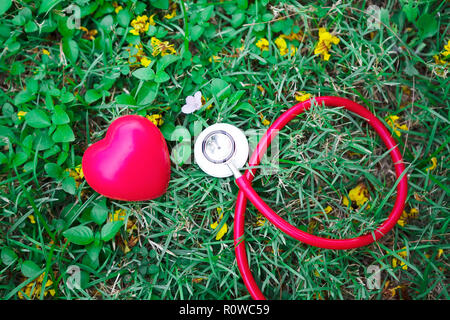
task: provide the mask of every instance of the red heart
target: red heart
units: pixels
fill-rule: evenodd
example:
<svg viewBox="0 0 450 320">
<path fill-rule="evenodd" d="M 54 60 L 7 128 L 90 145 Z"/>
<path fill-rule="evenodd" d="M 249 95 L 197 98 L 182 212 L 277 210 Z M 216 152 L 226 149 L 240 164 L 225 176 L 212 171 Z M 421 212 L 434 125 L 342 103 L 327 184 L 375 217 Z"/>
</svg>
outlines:
<svg viewBox="0 0 450 320">
<path fill-rule="evenodd" d="M 114 120 L 108 128 L 105 138 L 88 147 L 83 156 L 82 167 L 85 178 L 89 185 L 100 194 L 113 199 L 131 201 L 142 201 L 156 198 L 164 194 L 167 189 L 170 177 L 170 159 L 166 142 L 160 131 L 154 124 L 144 117 L 136 115 L 127 115 Z"/>
</svg>

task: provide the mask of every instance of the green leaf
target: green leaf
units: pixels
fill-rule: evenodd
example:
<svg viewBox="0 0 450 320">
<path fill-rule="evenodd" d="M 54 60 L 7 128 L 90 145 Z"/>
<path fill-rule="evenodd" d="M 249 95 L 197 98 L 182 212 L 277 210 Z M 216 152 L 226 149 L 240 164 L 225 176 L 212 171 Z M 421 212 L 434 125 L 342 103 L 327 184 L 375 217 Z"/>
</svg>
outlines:
<svg viewBox="0 0 450 320">
<path fill-rule="evenodd" d="M 179 56 L 173 55 L 168 54 L 160 58 L 157 63 L 157 70 L 159 71 L 163 71 L 167 66 L 181 58 Z"/>
<path fill-rule="evenodd" d="M 117 15 L 117 18 L 119 25 L 125 28 L 129 25 L 130 21 L 131 20 L 129 11 L 126 9 L 121 9 Z"/>
<path fill-rule="evenodd" d="M 23 90 L 16 95 L 14 99 L 14 104 L 17 106 L 30 101 L 34 99 L 35 97 L 31 92 L 27 90 Z"/>
<path fill-rule="evenodd" d="M 16 61 L 11 65 L 10 70 L 10 74 L 13 75 L 19 75 L 25 72 L 25 68 L 22 62 L 20 61 Z"/>
<path fill-rule="evenodd" d="M 21 266 L 21 271 L 24 276 L 29 278 L 33 278 L 37 276 L 41 273 L 42 273 L 42 269 L 34 262 L 30 260 L 27 260 L 23 262 Z"/>
<path fill-rule="evenodd" d="M 152 103 L 156 97 L 157 96 L 158 84 L 157 84 L 153 82 L 145 82 L 140 89 L 138 94 L 137 97 L 137 104 L 141 106 L 142 105 L 146 105 Z"/>
<path fill-rule="evenodd" d="M 61 142 L 70 142 L 75 140 L 75 137 L 73 132 L 70 126 L 66 124 L 62 125 L 58 125 L 52 137 L 54 142 L 58 143 Z"/>
<path fill-rule="evenodd" d="M 26 18 L 24 16 L 20 15 L 16 15 L 11 21 L 14 25 L 19 26 L 23 26 L 26 22 Z"/>
<path fill-rule="evenodd" d="M 199 25 L 195 25 L 192 29 L 190 34 L 190 38 L 193 42 L 194 41 L 198 40 L 203 33 L 205 29 L 201 26 Z"/>
<path fill-rule="evenodd" d="M 38 81 L 32 78 L 29 78 L 25 81 L 26 85 L 26 90 L 33 94 L 37 93 L 39 90 L 39 85 Z"/>
<path fill-rule="evenodd" d="M 419 73 L 416 68 L 415 68 L 413 63 L 409 60 L 406 60 L 406 67 L 404 68 L 404 72 L 409 76 L 415 76 L 419 75 Z"/>
<path fill-rule="evenodd" d="M 98 91 L 94 89 L 90 89 L 89 91 L 88 89 L 85 95 L 85 99 L 88 104 L 90 104 L 102 98 L 102 94 L 98 92 Z"/>
<path fill-rule="evenodd" d="M 91 217 L 93 221 L 99 225 L 103 224 L 106 220 L 108 216 L 108 208 L 104 205 L 106 204 L 96 203 L 91 211 Z"/>
<path fill-rule="evenodd" d="M 49 149 L 53 147 L 54 147 L 58 148 L 58 153 L 59 151 L 59 147 L 55 146 L 53 139 L 52 139 L 48 133 L 44 132 L 40 132 L 38 133 L 37 133 L 35 141 L 34 149 L 45 150 Z"/>
<path fill-rule="evenodd" d="M 155 73 L 151 68 L 147 67 L 145 68 L 140 68 L 136 70 L 132 73 L 133 76 L 140 80 L 144 80 L 146 81 L 153 80 L 154 76 L 155 78 Z"/>
<path fill-rule="evenodd" d="M 244 102 L 237 105 L 237 106 L 233 108 L 234 111 L 238 111 L 241 110 L 246 111 L 253 114 L 254 112 L 255 114 L 255 109 L 251 104 L 247 102 Z"/>
<path fill-rule="evenodd" d="M 274 17 L 275 16 L 271 13 L 265 13 L 262 17 L 262 21 L 264 22 L 268 22 L 272 20 Z"/>
<path fill-rule="evenodd" d="M 116 103 L 126 105 L 130 105 L 134 106 L 136 105 L 136 101 L 131 95 L 127 94 L 124 93 L 124 94 L 119 95 L 115 97 L 115 99 Z"/>
<path fill-rule="evenodd" d="M 73 177 L 67 177 L 63 179 L 62 184 L 62 189 L 66 192 L 73 195 L 76 193 L 76 183 Z"/>
<path fill-rule="evenodd" d="M 42 0 L 41 4 L 39 8 L 38 14 L 46 13 L 52 9 L 55 6 L 63 0 Z"/>
<path fill-rule="evenodd" d="M 54 108 L 54 112 L 52 116 L 52 122 L 56 125 L 61 125 L 66 124 L 70 122 L 70 120 L 67 114 L 63 108 L 61 106 L 57 105 Z"/>
<path fill-rule="evenodd" d="M 110 222 L 104 225 L 101 230 L 101 239 L 104 241 L 108 241 L 112 239 L 120 229 L 122 227 L 123 223 L 123 221 L 112 221 L 114 222 Z"/>
<path fill-rule="evenodd" d="M 86 249 L 88 255 L 91 260 L 91 261 L 96 262 L 98 261 L 99 254 L 102 248 L 102 242 L 96 240 L 87 246 Z"/>
<path fill-rule="evenodd" d="M 148 269 L 147 273 L 153 275 L 151 274 L 156 274 L 160 269 L 161 268 L 157 265 L 153 264 L 149 266 L 148 265 Z"/>
<path fill-rule="evenodd" d="M 211 85 L 211 90 L 213 94 L 219 98 L 225 98 L 230 95 L 231 91 L 231 86 L 225 81 L 221 79 L 217 78 L 216 78 L 212 80 Z"/>
<path fill-rule="evenodd" d="M 164 123 L 160 129 L 161 132 L 166 140 L 170 140 L 171 137 L 173 133 L 176 129 L 175 125 L 172 123 L 168 122 L 164 122 Z"/>
<path fill-rule="evenodd" d="M 34 128 L 44 128 L 48 127 L 52 124 L 51 123 L 47 115 L 44 111 L 38 109 L 34 109 L 26 114 L 25 117 L 26 124 Z"/>
<path fill-rule="evenodd" d="M 68 103 L 73 101 L 74 99 L 74 95 L 70 92 L 64 92 L 60 97 L 60 101 L 63 103 Z"/>
<path fill-rule="evenodd" d="M 13 162 L 15 166 L 20 166 L 25 163 L 28 158 L 28 155 L 24 152 L 18 152 L 14 155 Z"/>
<path fill-rule="evenodd" d="M 45 163 L 44 169 L 48 176 L 56 180 L 60 179 L 63 173 L 62 167 L 54 163 L 47 163 L 46 165 Z"/>
<path fill-rule="evenodd" d="M 0 16 L 7 12 L 9 8 L 10 8 L 12 4 L 12 0 L 4 0 L 0 1 Z"/>
<path fill-rule="evenodd" d="M 57 25 L 58 26 L 58 30 L 62 37 L 65 38 L 72 38 L 76 30 L 74 27 L 73 18 L 73 17 L 67 18 L 69 17 L 59 17 Z"/>
<path fill-rule="evenodd" d="M 245 13 L 241 12 L 239 12 L 235 14 L 232 16 L 231 22 L 231 25 L 235 28 L 236 28 L 242 25 L 245 20 L 246 16 Z"/>
<path fill-rule="evenodd" d="M 1 153 L 0 154 L 0 164 L 7 164 L 8 162 L 8 158 L 5 154 Z"/>
<path fill-rule="evenodd" d="M 73 64 L 75 64 L 78 58 L 79 54 L 79 48 L 77 42 L 70 38 L 64 38 L 62 42 L 62 45 L 63 51 L 67 59 Z"/>
<path fill-rule="evenodd" d="M 201 22 L 205 23 L 213 16 L 214 10 L 214 5 L 210 5 L 206 7 L 205 6 L 203 10 L 199 10 L 198 12 L 199 16 Z"/>
<path fill-rule="evenodd" d="M 169 0 L 150 0 L 150 2 L 154 8 L 161 9 L 165 10 L 169 9 Z"/>
<path fill-rule="evenodd" d="M 57 26 L 57 24 L 53 19 L 49 18 L 50 19 L 45 19 L 42 24 L 40 28 L 41 32 L 44 33 L 50 33 L 56 30 Z"/>
<path fill-rule="evenodd" d="M 156 72 L 155 78 L 155 82 L 160 83 L 166 82 L 166 81 L 170 80 L 170 76 L 164 71 L 162 70 L 160 70 Z"/>
<path fill-rule="evenodd" d="M 36 24 L 32 21 L 28 21 L 25 26 L 24 28 L 25 32 L 29 33 L 38 31 L 38 28 Z"/>
<path fill-rule="evenodd" d="M 402 9 L 406 16 L 408 20 L 409 21 L 413 23 L 417 17 L 419 12 L 418 8 L 417 6 L 413 7 L 413 1 L 409 1 L 406 5 L 404 5 Z"/>
<path fill-rule="evenodd" d="M 92 231 L 89 227 L 85 226 L 77 226 L 69 229 L 63 232 L 62 235 L 69 241 L 75 244 L 82 245 L 86 245 L 90 243 L 94 240 L 94 235 Z"/>
<path fill-rule="evenodd" d="M 430 14 L 422 14 L 417 21 L 417 26 L 419 29 L 419 35 L 422 39 L 426 38 L 431 37 L 438 31 L 438 22 L 436 18 L 432 15 Z"/>
<path fill-rule="evenodd" d="M 111 28 L 114 22 L 114 21 L 111 15 L 107 15 L 101 20 L 100 25 L 101 29 L 102 28 L 106 31 L 111 31 Z"/>
<path fill-rule="evenodd" d="M 248 0 L 237 0 L 238 7 L 241 9 L 247 9 L 248 5 Z"/>
<path fill-rule="evenodd" d="M 380 9 L 379 18 L 381 23 L 387 26 L 391 25 L 390 24 L 390 21 L 391 11 L 387 10 L 389 9 L 382 8 Z"/>
<path fill-rule="evenodd" d="M 1 253 L 1 259 L 3 263 L 4 264 L 8 266 L 12 264 L 16 261 L 18 257 L 16 253 L 10 248 L 8 247 L 3 247 Z"/>
</svg>

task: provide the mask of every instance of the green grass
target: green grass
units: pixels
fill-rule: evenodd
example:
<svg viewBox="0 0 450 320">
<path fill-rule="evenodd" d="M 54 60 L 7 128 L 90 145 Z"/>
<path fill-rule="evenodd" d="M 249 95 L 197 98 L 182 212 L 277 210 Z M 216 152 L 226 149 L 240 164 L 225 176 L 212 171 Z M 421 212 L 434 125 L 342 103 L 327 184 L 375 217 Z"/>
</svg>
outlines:
<svg viewBox="0 0 450 320">
<path fill-rule="evenodd" d="M 449 40 L 449 7 L 446 1 L 389 1 L 381 10 L 379 28 L 368 29 L 368 2 L 344 1 L 334 5 L 332 1 L 274 1 L 176 2 L 176 17 L 166 19 L 168 1 L 117 1 L 128 12 L 117 14 L 111 1 L 96 0 L 86 7 L 81 0 L 81 26 L 98 31 L 94 40 L 84 39 L 82 30 L 65 28 L 68 17 L 60 12 L 70 4 L 66 0 L 50 7 L 51 1 L 13 1 L 4 13 L 0 6 L 0 104 L 2 111 L 0 118 L 0 298 L 18 300 L 28 284 L 49 282 L 46 292 L 34 293 L 34 299 L 250 299 L 235 262 L 232 228 L 237 187 L 232 178 L 218 179 L 206 176 L 195 163 L 173 164 L 168 192 L 156 200 L 141 202 L 126 202 L 107 199 L 93 191 L 83 178 L 76 181 L 65 169 L 75 170 L 87 146 L 103 137 L 110 122 L 124 114 L 162 114 L 165 123 L 161 128 L 172 151 L 180 142 L 170 134 L 176 129 L 198 135 L 195 120 L 204 127 L 222 121 L 246 130 L 266 131 L 261 116 L 271 122 L 296 102 L 295 93 L 302 90 L 314 96 L 335 95 L 349 98 L 367 107 L 385 124 L 387 116 L 397 115 L 399 124 L 407 125 L 397 140 L 406 164 L 409 189 L 406 210 L 416 208 L 419 215 L 398 226 L 373 245 L 348 251 L 325 250 L 305 245 L 285 235 L 269 223 L 257 226 L 258 213 L 250 203 L 247 208 L 245 238 L 253 276 L 269 299 L 448 299 L 448 228 L 449 108 L 448 57 L 439 65 L 433 57 L 442 53 Z M 257 174 L 253 184 L 257 192 L 277 213 L 292 224 L 323 237 L 350 238 L 372 231 L 387 217 L 395 200 L 395 175 L 389 154 L 377 135 L 362 119 L 340 108 L 330 110 L 317 105 L 290 123 L 279 135 L 280 158 L 277 174 Z M 112 240 L 104 241 L 98 238 L 109 214 L 124 209 L 124 224 Z M 329 62 L 314 54 L 322 26 L 341 40 L 331 48 Z M 360 183 L 366 185 L 370 198 L 362 208 L 344 206 L 341 199 Z M 291 31 L 304 33 L 302 40 L 287 41 L 297 49 L 295 56 L 281 56 L 274 39 Z M 142 54 L 153 60 L 149 67 L 159 76 L 145 81 L 132 72 L 143 67 L 134 57 L 137 43 L 142 43 Z M 180 112 L 186 97 L 199 89 L 207 101 L 203 108 L 188 116 Z M 80 245 L 67 241 L 67 231 L 81 225 L 93 231 L 90 245 Z M 154 17 L 156 24 L 138 36 L 130 35 L 130 21 L 143 14 Z M 152 55 L 151 36 L 174 45 L 177 59 Z M 68 284 L 70 265 L 81 268 L 81 288 L 72 289 Z M 368 288 L 371 264 L 381 269 L 381 288 Z M 263 52 L 254 44 L 261 38 L 269 39 L 269 49 Z M 216 240 L 217 231 L 226 223 L 229 230 L 222 239 Z M 209 226 L 219 219 L 218 207 L 224 214 L 216 230 Z M 328 206 L 333 210 L 327 215 L 319 213 Z M 432 158 L 436 158 L 437 167 L 431 170 Z M 136 226 L 127 232 L 126 221 Z M 19 111 L 28 112 L 21 120 Z"/>
</svg>

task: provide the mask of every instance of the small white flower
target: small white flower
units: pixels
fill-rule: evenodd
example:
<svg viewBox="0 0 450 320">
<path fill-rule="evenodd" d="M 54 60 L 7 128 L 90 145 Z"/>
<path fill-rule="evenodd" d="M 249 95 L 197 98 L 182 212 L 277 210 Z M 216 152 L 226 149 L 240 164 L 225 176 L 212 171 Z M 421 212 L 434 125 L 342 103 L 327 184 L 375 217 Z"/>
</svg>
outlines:
<svg viewBox="0 0 450 320">
<path fill-rule="evenodd" d="M 186 97 L 186 104 L 182 107 L 181 111 L 186 114 L 190 114 L 199 109 L 202 107 L 202 100 L 201 102 L 202 95 L 200 91 L 198 91 L 192 96 L 190 96 Z"/>
</svg>

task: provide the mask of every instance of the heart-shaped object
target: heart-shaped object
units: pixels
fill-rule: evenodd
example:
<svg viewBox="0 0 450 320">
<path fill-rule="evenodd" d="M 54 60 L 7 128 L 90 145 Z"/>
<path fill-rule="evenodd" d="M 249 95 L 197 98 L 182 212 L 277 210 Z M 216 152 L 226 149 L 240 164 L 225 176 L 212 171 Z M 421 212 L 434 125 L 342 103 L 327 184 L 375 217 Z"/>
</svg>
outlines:
<svg viewBox="0 0 450 320">
<path fill-rule="evenodd" d="M 105 138 L 88 147 L 83 156 L 82 167 L 85 178 L 89 185 L 97 192 L 109 198 L 128 201 L 142 201 L 156 198 L 164 194 L 167 189 L 170 177 L 170 158 L 166 142 L 160 130 L 150 121 L 144 117 L 136 115 L 127 115 L 116 119 L 109 126 Z"/>
</svg>

